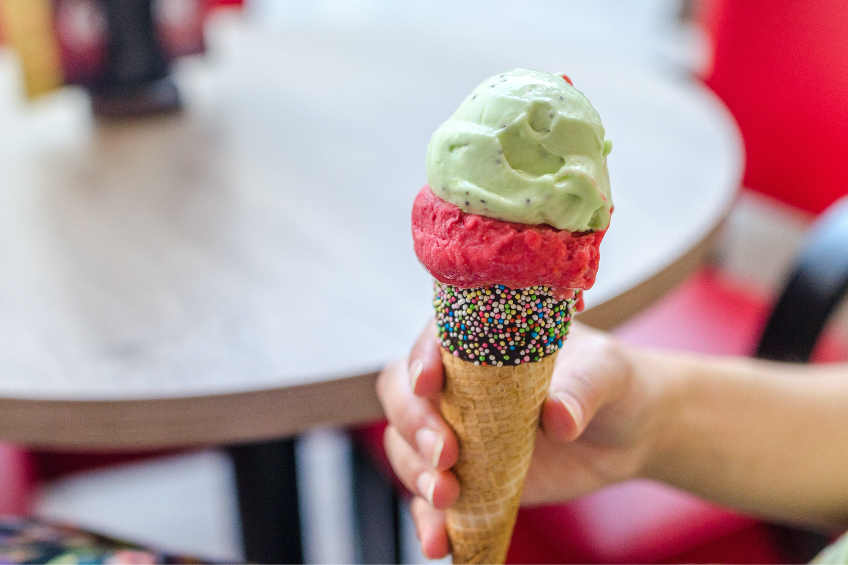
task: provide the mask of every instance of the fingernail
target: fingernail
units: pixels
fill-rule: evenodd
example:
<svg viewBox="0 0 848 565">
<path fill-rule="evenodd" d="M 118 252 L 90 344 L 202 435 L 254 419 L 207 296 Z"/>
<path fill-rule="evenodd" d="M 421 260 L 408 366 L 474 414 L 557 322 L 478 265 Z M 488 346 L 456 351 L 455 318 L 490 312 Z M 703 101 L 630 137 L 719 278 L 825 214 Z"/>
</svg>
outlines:
<svg viewBox="0 0 848 565">
<path fill-rule="evenodd" d="M 572 399 L 563 393 L 555 393 L 555 397 L 563 406 L 569 414 L 577 429 L 580 430 L 582 423 L 582 411 L 575 404 Z"/>
<path fill-rule="evenodd" d="M 420 359 L 416 359 L 411 362 L 409 369 L 410 379 L 410 383 L 414 394 L 417 381 L 423 369 L 423 361 Z"/>
<path fill-rule="evenodd" d="M 438 434 L 433 450 L 432 460 L 431 463 L 434 469 L 438 467 L 439 462 L 442 451 L 444 447 L 444 437 L 440 434 Z"/>
<path fill-rule="evenodd" d="M 417 478 L 416 485 L 420 494 L 425 497 L 425 498 L 430 505 L 433 505 L 433 499 L 436 481 L 436 475 L 430 472 L 424 472 Z"/>
<path fill-rule="evenodd" d="M 422 428 L 416 432 L 415 437 L 419 453 L 427 460 L 430 453 L 429 459 L 433 468 L 437 467 L 444 445 L 444 437 L 436 431 L 426 428 Z"/>
</svg>

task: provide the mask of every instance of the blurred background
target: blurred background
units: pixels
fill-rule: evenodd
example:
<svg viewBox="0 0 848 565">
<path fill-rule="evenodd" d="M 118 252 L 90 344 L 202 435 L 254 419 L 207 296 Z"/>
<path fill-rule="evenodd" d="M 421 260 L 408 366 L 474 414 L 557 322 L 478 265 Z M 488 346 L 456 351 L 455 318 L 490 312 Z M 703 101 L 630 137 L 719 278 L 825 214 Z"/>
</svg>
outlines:
<svg viewBox="0 0 848 565">
<path fill-rule="evenodd" d="M 365 61 L 339 61 L 335 77 L 312 76 L 308 68 L 276 65 L 273 56 L 244 64 L 263 79 L 255 81 L 257 104 L 279 108 L 263 118 L 233 113 L 218 93 L 232 89 L 241 75 L 225 63 L 252 49 L 261 52 L 266 38 L 319 36 L 376 30 L 387 38 L 378 48 L 398 77 L 395 95 L 404 96 L 418 71 L 392 52 L 405 39 L 431 45 L 438 58 L 463 57 L 463 49 L 492 42 L 541 46 L 563 56 L 560 71 L 568 72 L 570 55 L 582 61 L 603 61 L 613 68 L 632 69 L 671 81 L 704 83 L 722 99 L 740 126 L 747 159 L 743 186 L 708 265 L 653 309 L 617 330 L 626 340 L 653 345 L 644 336 L 674 318 L 665 346 L 714 353 L 745 353 L 810 223 L 832 202 L 848 192 L 848 71 L 848 8 L 836 0 L 812 3 L 715 0 L 527 0 L 446 0 L 395 2 L 379 0 L 0 0 L 0 178 L 4 183 L 25 182 L 27 157 L 67 143 L 67 131 L 101 131 L 106 156 L 116 161 L 144 160 L 130 145 L 110 144 L 109 131 L 136 131 L 138 137 L 163 135 L 167 151 L 186 156 L 186 167 L 209 167 L 185 174 L 211 182 L 227 174 L 213 155 L 195 159 L 200 141 L 173 128 L 187 114 L 221 115 L 223 120 L 251 119 L 271 131 L 286 127 L 285 99 L 266 101 L 262 81 L 314 81 L 318 110 L 338 99 L 335 127 L 344 128 L 344 99 L 372 95 L 361 77 L 377 71 Z M 139 458 L 39 454 L 41 469 L 34 496 L 27 504 L 31 512 L 166 548 L 226 561 L 242 559 L 231 462 L 217 449 Z M 301 436 L 297 445 L 306 563 L 343 563 L 363 560 L 355 537 L 351 471 L 352 445 L 346 430 L 316 430 Z M 399 186 L 420 186 L 424 182 L 423 159 L 428 128 L 414 139 L 419 156 L 395 156 L 388 138 L 384 154 L 362 153 L 366 164 L 386 162 Z M 731 327 L 713 317 L 713 334 L 732 334 L 734 345 L 693 330 L 681 312 L 710 308 L 716 299 L 734 302 L 747 316 Z M 404 562 L 423 562 L 407 516 L 402 519 Z M 835 360 L 846 350 L 839 317 L 822 358 Z M 156 183 L 155 175 L 126 180 L 108 168 L 98 183 Z M 447 115 L 418 97 L 415 102 L 435 125 Z M 396 108 L 386 108 L 392 127 L 405 128 L 404 115 Z M 315 158 L 316 166 L 332 169 L 332 154 Z M 413 328 L 387 351 L 409 341 Z M 329 96 L 326 88 L 335 81 L 339 87 Z M 297 195 L 292 195 L 293 216 L 297 216 Z M 446 69 L 445 84 L 457 83 Z M 319 125 L 315 135 L 333 134 Z M 483 76 L 466 80 L 473 87 Z M 352 172 L 336 171 L 340 180 Z M 368 210 L 353 209 L 367 219 Z"/>
</svg>

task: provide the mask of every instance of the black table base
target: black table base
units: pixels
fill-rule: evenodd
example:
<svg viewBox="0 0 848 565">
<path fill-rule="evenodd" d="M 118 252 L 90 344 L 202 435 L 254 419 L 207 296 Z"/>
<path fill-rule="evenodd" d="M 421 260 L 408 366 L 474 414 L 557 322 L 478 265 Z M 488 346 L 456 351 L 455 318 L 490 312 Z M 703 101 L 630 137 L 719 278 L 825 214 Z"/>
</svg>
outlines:
<svg viewBox="0 0 848 565">
<path fill-rule="evenodd" d="M 286 564 L 303 562 L 294 439 L 233 446 L 228 449 L 235 468 L 244 553 L 245 559 L 252 563 L 275 563 Z"/>
</svg>

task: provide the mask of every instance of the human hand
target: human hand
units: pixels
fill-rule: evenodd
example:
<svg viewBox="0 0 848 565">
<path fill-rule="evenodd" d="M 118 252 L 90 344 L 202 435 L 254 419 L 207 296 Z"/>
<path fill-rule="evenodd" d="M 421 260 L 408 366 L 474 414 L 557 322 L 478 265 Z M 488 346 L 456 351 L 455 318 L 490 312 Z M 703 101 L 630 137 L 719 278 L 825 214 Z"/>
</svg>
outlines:
<svg viewBox="0 0 848 565">
<path fill-rule="evenodd" d="M 549 394 L 543 406 L 540 429 L 522 498 L 522 504 L 539 504 L 571 499 L 638 474 L 648 452 L 656 419 L 650 409 L 655 394 L 648 381 L 635 378 L 629 351 L 612 337 L 575 323 L 557 359 Z M 389 421 L 384 440 L 389 459 L 398 477 L 416 495 L 411 507 L 424 554 L 430 558 L 441 558 L 449 553 L 444 511 L 457 500 L 460 489 L 457 478 L 450 470 L 458 456 L 458 443 L 452 431 L 439 414 L 439 402 L 444 382 L 444 376 L 434 324 L 430 324 L 421 335 L 407 360 L 398 361 L 385 368 L 378 380 L 378 394 Z"/>
</svg>

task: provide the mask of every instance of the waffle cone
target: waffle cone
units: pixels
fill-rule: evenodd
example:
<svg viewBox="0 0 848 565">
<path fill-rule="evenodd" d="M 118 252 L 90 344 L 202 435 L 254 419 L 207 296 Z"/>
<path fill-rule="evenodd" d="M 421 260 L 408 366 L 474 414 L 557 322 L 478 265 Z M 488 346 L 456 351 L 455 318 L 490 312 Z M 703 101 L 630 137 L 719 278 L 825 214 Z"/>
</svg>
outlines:
<svg viewBox="0 0 848 565">
<path fill-rule="evenodd" d="M 519 507 L 520 498 L 533 451 L 541 408 L 550 384 L 556 353 L 535 362 L 509 366 L 482 366 L 460 359 L 441 348 L 446 385 L 441 404 L 442 415 L 456 433 L 459 444 L 459 460 L 453 468 L 461 484 L 460 498 L 447 512 L 447 525 L 454 563 L 504 563 Z"/>
</svg>

